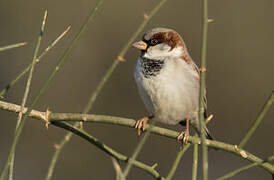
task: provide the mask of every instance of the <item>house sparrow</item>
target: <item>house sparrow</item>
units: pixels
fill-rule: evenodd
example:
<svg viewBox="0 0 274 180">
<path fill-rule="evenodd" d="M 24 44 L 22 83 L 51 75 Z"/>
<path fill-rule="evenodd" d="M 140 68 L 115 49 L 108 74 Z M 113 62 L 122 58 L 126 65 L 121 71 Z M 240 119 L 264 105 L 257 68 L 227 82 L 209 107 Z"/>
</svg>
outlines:
<svg viewBox="0 0 274 180">
<path fill-rule="evenodd" d="M 197 133 L 201 134 L 198 117 L 199 103 L 199 80 L 200 76 L 199 69 L 190 56 L 183 40 L 177 32 L 171 29 L 163 28 L 155 28 L 145 33 L 142 40 L 134 43 L 133 47 L 141 50 L 141 54 L 138 60 L 135 69 L 134 76 L 138 87 L 139 93 L 150 115 L 137 121 L 135 128 L 136 128 L 139 136 L 150 118 L 155 118 L 156 121 L 172 125 L 179 124 L 186 126 L 186 130 L 181 132 L 178 137 L 178 140 L 182 139 L 183 143 L 186 144 L 189 136 L 189 124 L 193 126 Z M 212 139 L 207 128 L 203 127 L 207 139 Z M 206 99 L 204 95 L 204 105 L 206 110 Z"/>
</svg>

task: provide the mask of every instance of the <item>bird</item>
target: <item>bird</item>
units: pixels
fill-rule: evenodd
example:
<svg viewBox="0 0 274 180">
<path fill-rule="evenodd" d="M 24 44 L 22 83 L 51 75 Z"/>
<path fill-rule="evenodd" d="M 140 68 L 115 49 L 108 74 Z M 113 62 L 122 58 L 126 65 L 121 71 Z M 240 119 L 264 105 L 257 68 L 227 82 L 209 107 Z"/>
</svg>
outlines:
<svg viewBox="0 0 274 180">
<path fill-rule="evenodd" d="M 200 136 L 203 130 L 207 139 L 213 139 L 206 126 L 200 128 L 200 125 L 198 115 L 199 108 L 200 74 L 200 70 L 189 54 L 185 43 L 181 36 L 173 29 L 158 27 L 147 31 L 143 36 L 142 40 L 133 43 L 132 46 L 140 50 L 141 52 L 136 64 L 134 72 L 134 77 L 138 88 L 139 94 L 148 112 L 147 116 L 138 120 L 135 125 L 139 137 L 142 131 L 144 131 L 148 121 L 153 118 L 157 122 L 173 125 L 180 124 L 185 127 L 185 131 L 183 131 L 178 135 L 177 139 L 182 141 L 183 144 L 187 144 L 189 133 L 189 125 L 191 125 Z M 204 115 L 206 120 L 206 111 L 207 105 L 206 94 L 204 94 L 203 100 L 203 104 L 205 111 Z"/>
</svg>

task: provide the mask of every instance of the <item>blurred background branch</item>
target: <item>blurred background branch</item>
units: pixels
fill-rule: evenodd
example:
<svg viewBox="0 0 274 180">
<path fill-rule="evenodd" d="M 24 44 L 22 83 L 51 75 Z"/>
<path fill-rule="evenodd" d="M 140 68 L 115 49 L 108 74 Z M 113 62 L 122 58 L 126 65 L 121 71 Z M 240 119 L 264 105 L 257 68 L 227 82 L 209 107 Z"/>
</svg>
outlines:
<svg viewBox="0 0 274 180">
<path fill-rule="evenodd" d="M 223 180 L 228 179 L 238 174 L 251 168 L 259 165 L 260 164 L 267 162 L 270 162 L 274 160 L 274 156 L 271 156 L 267 158 L 267 159 L 260 162 L 253 163 L 242 167 L 235 170 L 217 179 L 218 180 Z M 273 176 L 273 173 L 272 174 Z"/>
<path fill-rule="evenodd" d="M 3 97 L 7 91 L 11 88 L 31 69 L 32 63 L 30 63 L 26 68 L 11 81 L 0 93 L 0 97 Z M 42 58 L 44 56 L 57 44 L 57 42 L 63 38 L 70 29 L 70 26 L 68 26 L 66 30 L 53 41 L 41 54 L 40 56 L 36 58 L 36 62 L 34 63 L 38 63 Z"/>
<path fill-rule="evenodd" d="M 240 148 L 243 148 L 247 142 L 251 137 L 262 121 L 265 116 L 272 105 L 274 101 L 274 89 L 271 94 L 267 100 L 262 108 L 262 109 L 257 118 L 254 122 L 253 124 L 245 136 L 242 140 L 239 145 Z"/>
<path fill-rule="evenodd" d="M 69 142 L 70 138 L 71 138 L 72 134 L 71 132 L 68 132 L 61 141 L 60 143 L 56 144 L 55 145 L 55 151 L 51 159 L 46 176 L 45 180 L 50 180 L 52 177 L 57 161 L 60 154 L 66 143 Z M 63 56 L 65 60 L 70 53 L 74 45 L 79 39 L 83 33 L 87 28 L 87 26 L 89 23 L 93 18 L 98 9 L 102 6 L 103 1 L 101 0 L 99 0 L 96 5 L 94 9 L 91 10 L 86 19 L 86 20 L 81 27 L 78 32 L 75 36 L 71 43 L 71 44 L 67 49 Z M 84 112 L 84 113 L 88 113 L 86 111 L 89 109 L 85 109 Z M 75 126 L 78 126 L 78 123 L 75 123 Z"/>
<path fill-rule="evenodd" d="M 66 50 L 59 60 L 59 62 L 43 85 L 40 89 L 38 93 L 35 97 L 30 107 L 27 111 L 25 115 L 22 120 L 22 123 L 16 129 L 15 135 L 8 159 L 4 166 L 3 171 L 2 169 L 0 179 L 2 180 L 5 178 L 6 172 L 11 160 L 12 160 L 12 155 L 14 151 L 20 135 L 26 118 L 31 111 L 31 110 L 36 104 L 41 96 L 45 91 L 49 85 L 52 81 L 56 74 L 65 62 L 66 62 L 71 51 L 76 42 L 78 42 L 79 39 L 82 34 L 87 27 L 88 23 L 91 21 L 95 14 L 98 9 L 102 3 L 102 1 L 98 1 L 98 4 L 90 14 L 87 19 L 85 23 L 84 23 L 75 37 L 72 41 L 71 44 Z M 30 67 L 33 67 L 35 63 L 38 50 L 40 46 L 40 41 L 41 41 L 40 37 L 39 37 L 37 45 L 35 51 L 35 55 L 33 59 L 32 66 Z M 43 27 L 45 23 L 43 20 L 40 36 L 41 36 L 43 35 Z M 48 51 L 50 47 L 45 50 Z M 29 69 L 32 70 L 32 69 L 33 68 Z"/>
<path fill-rule="evenodd" d="M 180 161 L 184 154 L 189 148 L 189 147 L 192 145 L 188 144 L 183 147 L 182 148 L 177 154 L 177 155 L 169 172 L 166 178 L 166 180 L 171 180 L 173 177 L 175 173 L 175 171 L 176 171 Z"/>
<path fill-rule="evenodd" d="M 25 45 L 28 43 L 26 42 L 20 42 L 22 43 L 18 43 L 6 46 L 0 47 L 0 51 L 3 51 L 8 50 L 14 48 L 20 47 Z"/>
<path fill-rule="evenodd" d="M 15 151 L 19 137 L 21 136 L 21 133 L 25 123 L 25 119 L 26 118 L 22 119 L 23 115 L 23 111 L 26 104 L 30 89 L 31 82 L 33 75 L 34 68 L 35 66 L 35 62 L 38 55 L 39 50 L 41 43 L 42 37 L 44 33 L 45 25 L 47 17 L 47 11 L 45 11 L 41 26 L 40 33 L 38 37 L 37 43 L 35 48 L 33 58 L 31 63 L 30 72 L 27 81 L 24 93 L 22 100 L 20 111 L 18 115 L 17 122 L 16 126 L 13 140 L 9 154 L 7 160 L 4 165 L 4 167 L 1 171 L 0 178 L 0 180 L 4 180 L 8 170 L 8 167 L 10 167 L 9 176 L 9 180 L 12 180 L 13 178 L 13 173 L 14 161 Z"/>
</svg>

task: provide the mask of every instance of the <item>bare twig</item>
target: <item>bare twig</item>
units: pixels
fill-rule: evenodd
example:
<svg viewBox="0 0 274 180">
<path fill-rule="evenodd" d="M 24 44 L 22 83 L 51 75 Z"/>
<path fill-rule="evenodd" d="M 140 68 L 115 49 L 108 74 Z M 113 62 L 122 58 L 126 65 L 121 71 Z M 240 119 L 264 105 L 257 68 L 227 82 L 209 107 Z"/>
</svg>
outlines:
<svg viewBox="0 0 274 180">
<path fill-rule="evenodd" d="M 52 122 L 53 125 L 66 129 L 77 135 L 78 135 L 92 143 L 105 152 L 115 158 L 126 162 L 131 161 L 130 158 L 127 157 L 111 149 L 110 147 L 106 146 L 95 138 L 88 134 L 84 131 L 66 123 L 55 121 L 57 122 Z M 46 124 L 49 120 L 50 122 L 51 117 L 50 116 L 55 113 L 50 113 L 47 118 L 46 113 L 47 112 L 43 112 L 35 110 L 31 110 L 28 116 L 36 119 L 43 120 Z M 158 172 L 152 167 L 135 160 L 132 160 L 134 166 L 141 168 L 141 169 L 144 168 L 150 173 L 154 176 L 158 178 L 161 178 Z M 21 112 L 20 111 L 20 106 L 15 104 L 0 101 L 0 109 L 1 109 L 17 113 Z M 28 108 L 24 108 L 24 114 L 28 113 Z M 86 115 L 82 114 L 83 115 L 82 120 L 84 120 Z M 134 126 L 135 122 L 135 120 L 131 120 L 129 121 L 134 121 L 132 126 Z M 59 147 L 57 146 L 57 148 L 61 148 Z"/>
<path fill-rule="evenodd" d="M 145 171 L 150 174 L 153 178 L 164 180 L 156 170 L 152 167 L 141 162 L 134 160 L 132 160 L 124 155 L 114 150 L 108 146 L 98 140 L 94 137 L 87 133 L 83 130 L 76 127 L 67 123 L 62 122 L 58 121 L 52 122 L 53 126 L 54 125 L 70 131 L 86 140 L 100 149 L 112 157 L 113 157 L 118 160 L 125 162 L 131 161 L 133 165 Z"/>
<path fill-rule="evenodd" d="M 115 158 L 111 158 L 114 168 L 116 172 L 116 180 L 126 180 L 126 179 L 123 173 L 122 172 L 121 168 L 118 162 Z"/>
<path fill-rule="evenodd" d="M 198 144 L 194 144 L 193 147 L 194 145 L 193 150 L 193 158 L 192 173 L 192 180 L 196 180 L 197 178 L 198 161 Z M 197 134 L 195 134 L 195 137 L 197 137 Z"/>
<path fill-rule="evenodd" d="M 251 168 L 259 165 L 260 164 L 267 162 L 273 161 L 274 160 L 274 156 L 272 156 L 268 157 L 266 160 L 259 162 L 261 163 L 254 163 L 244 166 L 233 171 L 217 179 L 218 180 L 224 180 L 232 177 L 238 174 Z"/>
<path fill-rule="evenodd" d="M 135 149 L 131 157 L 131 159 L 136 159 L 145 143 L 148 138 L 150 134 L 149 130 L 148 132 L 145 132 L 144 136 L 142 138 Z M 132 165 L 131 161 L 129 161 L 123 172 L 123 174 L 126 178 L 127 177 L 131 169 Z"/>
<path fill-rule="evenodd" d="M 131 159 L 135 160 L 141 151 L 141 150 L 143 147 L 145 143 L 150 135 L 150 131 L 147 131 L 139 142 L 132 155 L 130 159 Z M 131 169 L 132 165 L 131 161 L 130 160 L 125 168 L 123 173 L 125 177 L 127 177 Z M 154 125 L 155 123 L 155 122 L 152 118 L 152 122 L 150 124 Z"/>
<path fill-rule="evenodd" d="M 194 144 L 193 147 L 194 145 L 193 150 L 193 157 L 192 172 L 192 180 L 196 180 L 197 178 L 198 161 L 198 144 Z M 213 117 L 212 113 L 211 115 L 209 115 L 205 121 L 205 124 L 208 124 L 211 120 Z M 198 137 L 198 135 L 196 132 L 195 137 Z"/>
<path fill-rule="evenodd" d="M 274 101 L 274 91 L 272 91 L 272 93 L 267 100 L 262 108 L 262 109 L 257 118 L 254 122 L 253 124 L 245 136 L 242 140 L 239 145 L 240 148 L 243 148 L 247 142 L 251 137 L 260 124 L 264 117 L 267 113 Z"/>
<path fill-rule="evenodd" d="M 2 47 L 0 47 L 0 51 L 3 51 L 8 50 L 14 48 L 20 47 L 25 45 L 28 43 L 26 42 L 20 42 L 22 43 L 18 43 L 6 46 Z"/>
<path fill-rule="evenodd" d="M 32 110 L 28 116 L 47 122 L 68 121 L 74 121 L 80 122 L 78 121 L 87 122 L 104 123 L 124 126 L 134 128 L 136 120 L 126 118 L 110 116 L 103 115 L 85 114 L 61 113 L 50 113 L 47 119 L 45 115 L 47 113 L 34 110 Z M 255 163 L 259 163 L 263 161 L 262 159 L 240 148 L 236 145 L 229 144 L 217 141 L 213 141 L 207 139 L 205 143 L 207 146 L 229 152 L 249 161 Z M 178 132 L 171 130 L 154 126 L 147 124 L 145 130 L 149 130 L 152 133 L 177 140 Z M 20 106 L 10 103 L 0 101 L 0 109 L 18 113 L 20 110 Z M 266 163 L 258 164 L 258 166 L 273 174 L 274 174 L 274 166 L 268 162 L 264 162 Z M 189 136 L 188 142 L 192 144 L 201 144 L 200 138 Z M 24 112 L 29 111 L 28 109 L 24 109 Z"/>
<path fill-rule="evenodd" d="M 16 128 L 15 129 L 14 140 L 13 138 L 12 146 L 9 153 L 8 158 L 1 172 L 0 179 L 3 180 L 8 170 L 9 165 L 10 167 L 10 172 L 9 179 L 12 180 L 14 163 L 15 150 L 17 143 L 22 131 L 18 131 L 18 130 L 23 128 L 25 122 L 24 118 L 22 121 L 23 111 L 29 94 L 30 86 L 33 74 L 35 63 L 37 57 L 41 42 L 44 31 L 46 19 L 47 17 L 47 11 L 45 11 L 44 16 L 42 23 L 40 35 L 38 37 L 37 43 L 35 49 L 32 61 L 29 75 L 27 81 L 24 94 L 21 105 L 20 111 L 18 115 Z"/>
<path fill-rule="evenodd" d="M 11 81 L 0 93 L 0 97 L 2 97 L 12 86 L 13 88 L 13 85 L 21 79 L 31 68 L 32 63 L 30 63 L 21 73 L 16 76 L 16 78 Z M 42 52 L 40 56 L 36 58 L 36 62 L 34 63 L 38 63 L 42 58 L 44 56 L 57 44 L 62 37 L 63 39 L 63 37 L 70 29 L 70 25 L 62 34 L 58 36 L 56 40 L 55 40 Z"/>
<path fill-rule="evenodd" d="M 203 170 L 203 180 L 207 180 L 208 178 L 208 156 L 207 147 L 205 143 L 206 139 L 204 130 L 203 130 L 205 125 L 204 118 L 204 113 L 205 109 L 204 104 L 204 97 L 206 85 L 206 60 L 207 44 L 207 40 L 208 20 L 208 4 L 207 0 L 203 0 L 202 3 L 202 23 L 203 27 L 202 34 L 202 39 L 201 58 L 201 64 L 200 83 L 200 88 L 199 107 L 199 113 L 200 129 L 201 133 L 202 149 Z"/>
<path fill-rule="evenodd" d="M 166 178 L 166 180 L 171 180 L 174 175 L 177 168 L 181 159 L 185 152 L 189 149 L 190 145 L 191 144 L 188 144 L 178 152 L 176 157 L 175 161 L 174 161 L 170 171 Z"/>
<path fill-rule="evenodd" d="M 60 59 L 59 63 L 50 76 L 48 81 L 46 83 L 46 87 L 47 85 L 55 75 L 59 69 L 59 67 L 63 65 L 67 59 L 67 58 L 71 52 L 71 51 L 76 43 L 77 43 L 83 33 L 87 28 L 87 26 L 91 20 L 92 20 L 95 15 L 97 11 L 101 6 L 103 2 L 102 0 L 99 0 L 96 5 L 94 9 L 91 11 L 86 20 L 81 27 L 79 31 L 75 36 L 71 43 L 71 44 L 66 50 Z M 50 163 L 48 171 L 45 179 L 48 180 L 50 180 L 52 176 L 58 157 L 62 149 L 66 143 L 67 142 L 68 142 L 72 135 L 71 133 L 68 133 L 58 146 L 60 148 L 56 148 L 56 150 Z"/>
<path fill-rule="evenodd" d="M 48 51 L 52 49 L 57 43 L 58 42 L 64 37 L 71 28 L 71 26 L 68 26 L 65 30 L 65 31 L 60 34 L 50 45 L 46 48 L 36 60 L 36 62 L 39 62 L 42 57 L 48 53 Z"/>
</svg>

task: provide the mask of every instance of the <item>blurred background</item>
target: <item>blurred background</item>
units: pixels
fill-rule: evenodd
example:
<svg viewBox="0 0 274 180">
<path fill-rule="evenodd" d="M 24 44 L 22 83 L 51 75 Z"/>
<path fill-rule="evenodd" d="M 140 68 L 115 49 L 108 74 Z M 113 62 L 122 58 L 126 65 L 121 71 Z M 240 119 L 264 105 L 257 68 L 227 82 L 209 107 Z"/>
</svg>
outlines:
<svg viewBox="0 0 274 180">
<path fill-rule="evenodd" d="M 216 140 L 222 141 L 233 144 L 239 143 L 255 119 L 262 106 L 274 88 L 274 45 L 273 0 L 250 1 L 246 0 L 239 1 L 235 0 L 226 1 L 214 0 L 209 2 L 209 16 L 215 21 L 209 24 L 208 45 L 208 64 L 207 85 L 209 113 L 214 114 L 214 118 L 208 126 Z M 50 87 L 42 97 L 35 109 L 44 111 L 47 107 L 54 112 L 73 112 L 78 113 L 82 111 L 91 94 L 124 45 L 142 22 L 144 13 L 148 13 L 160 0 L 149 0 L 129 1 L 125 0 L 115 1 L 106 0 L 91 24 L 73 50 L 68 62 L 58 73 Z M 46 31 L 42 41 L 41 50 L 47 47 L 68 25 L 73 26 L 69 34 L 50 51 L 35 68 L 30 94 L 27 105 L 31 103 L 34 97 L 57 63 L 57 59 L 61 56 L 90 11 L 96 4 L 96 0 L 78 0 L 44 1 L 40 0 L 18 1 L 1 0 L 0 5 L 0 46 L 26 41 L 29 45 L 6 51 L 0 52 L 0 89 L 4 88 L 17 74 L 31 62 L 44 11 L 48 9 L 48 19 L 46 25 Z M 62 139 L 66 131 L 52 126 L 47 130 L 43 121 L 28 119 L 16 150 L 15 167 L 15 179 L 25 180 L 45 178 L 50 160 L 54 152 L 54 144 Z M 146 110 L 139 97 L 133 77 L 133 71 L 139 52 L 131 47 L 125 57 L 126 61 L 120 64 L 100 94 L 91 113 L 119 116 L 138 119 L 146 115 Z M 78 137 L 74 136 L 61 154 L 53 178 L 55 180 L 64 179 L 68 180 L 79 179 L 83 180 L 92 179 L 115 179 L 115 173 L 110 158 L 105 154 L 92 145 Z M 183 36 L 191 55 L 198 65 L 200 64 L 201 34 L 201 1 L 186 0 L 182 1 L 174 0 L 166 3 L 152 19 L 144 30 L 145 31 L 154 27 L 167 27 L 175 29 Z M 126 155 L 130 156 L 134 150 L 139 140 L 134 129 L 111 125 L 90 123 L 85 125 L 86 130 L 103 142 Z M 148 164 L 158 163 L 157 169 L 165 176 L 169 171 L 180 145 L 177 141 L 155 135 L 151 135 L 138 159 Z M 245 148 L 263 159 L 274 154 L 273 134 L 274 122 L 274 112 L 272 108 Z M 209 154 L 209 179 L 215 179 L 249 162 L 227 152 L 211 150 Z M 2 168 L 9 152 L 15 128 L 17 115 L 1 110 L 0 143 L 0 167 Z M 192 150 L 189 150 L 184 156 L 175 175 L 174 179 L 191 179 L 192 161 Z M 4 101 L 20 104 L 25 89 L 26 79 L 25 77 L 5 95 Z M 272 179 L 270 175 L 260 168 L 254 168 L 232 178 L 238 180 Z M 148 174 L 134 167 L 128 178 L 129 180 L 152 179 Z M 181 130 L 180 126 L 158 125 L 176 130 Z M 201 177 L 201 169 L 199 169 L 199 177 Z"/>
</svg>

